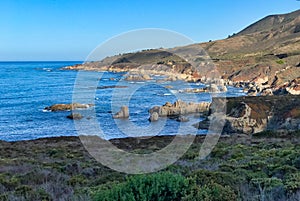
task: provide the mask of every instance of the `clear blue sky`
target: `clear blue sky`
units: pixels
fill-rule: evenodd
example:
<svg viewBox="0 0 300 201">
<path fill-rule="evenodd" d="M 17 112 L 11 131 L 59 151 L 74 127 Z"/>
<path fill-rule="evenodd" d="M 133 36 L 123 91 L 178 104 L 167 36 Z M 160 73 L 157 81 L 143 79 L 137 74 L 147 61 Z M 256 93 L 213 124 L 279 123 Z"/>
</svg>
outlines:
<svg viewBox="0 0 300 201">
<path fill-rule="evenodd" d="M 269 14 L 278 14 L 285 13 L 300 9 L 300 1 L 292 0 L 216 0 L 212 1 L 206 0 L 143 0 L 40 0 L 0 0 L 0 60 L 4 61 L 23 60 L 84 60 L 95 47 L 106 40 L 116 35 L 133 29 L 148 28 L 160 28 L 169 29 L 183 34 L 198 42 L 225 38 L 230 34 L 237 32 L 243 28 Z"/>
</svg>

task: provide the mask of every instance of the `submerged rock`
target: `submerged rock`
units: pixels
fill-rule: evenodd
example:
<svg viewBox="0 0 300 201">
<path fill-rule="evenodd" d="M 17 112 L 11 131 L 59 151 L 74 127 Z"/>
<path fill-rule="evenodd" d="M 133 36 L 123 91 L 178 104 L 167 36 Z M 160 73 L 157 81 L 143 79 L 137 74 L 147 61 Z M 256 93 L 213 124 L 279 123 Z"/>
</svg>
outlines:
<svg viewBox="0 0 300 201">
<path fill-rule="evenodd" d="M 104 89 L 117 88 L 128 88 L 128 86 L 122 86 L 116 85 L 114 86 L 100 86 L 96 88 L 99 89 Z"/>
<path fill-rule="evenodd" d="M 112 117 L 116 119 L 121 118 L 129 118 L 129 110 L 127 106 L 122 106 L 120 111 L 116 113 L 116 114 Z"/>
<path fill-rule="evenodd" d="M 188 88 L 190 89 L 181 90 L 178 92 L 183 93 L 183 92 L 186 93 L 200 93 L 209 92 L 207 88 Z"/>
<path fill-rule="evenodd" d="M 209 129 L 210 121 L 207 117 L 206 119 L 205 119 L 202 121 L 198 123 L 192 125 L 196 128 L 199 129 L 208 130 Z"/>
<path fill-rule="evenodd" d="M 189 118 L 184 116 L 179 116 L 176 120 L 176 121 L 181 122 L 188 122 L 189 120 Z"/>
<path fill-rule="evenodd" d="M 79 120 L 83 118 L 83 116 L 81 114 L 77 113 L 73 113 L 69 115 L 68 114 L 67 118 L 75 120 Z"/>
</svg>

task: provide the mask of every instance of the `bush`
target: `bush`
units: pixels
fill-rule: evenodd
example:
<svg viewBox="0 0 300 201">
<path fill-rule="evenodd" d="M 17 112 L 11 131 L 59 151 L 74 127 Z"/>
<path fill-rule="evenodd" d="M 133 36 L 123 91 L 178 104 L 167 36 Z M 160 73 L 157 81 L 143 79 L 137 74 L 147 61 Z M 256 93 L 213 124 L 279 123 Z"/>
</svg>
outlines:
<svg viewBox="0 0 300 201">
<path fill-rule="evenodd" d="M 285 62 L 281 59 L 280 59 L 275 62 L 278 64 L 284 64 Z"/>
<path fill-rule="evenodd" d="M 232 201 L 237 200 L 237 197 L 233 190 L 228 186 L 225 186 L 225 187 L 219 184 L 215 183 L 210 183 L 200 187 L 196 185 L 188 195 L 183 198 L 184 201 Z"/>
<path fill-rule="evenodd" d="M 229 173 L 218 172 L 214 172 L 205 170 L 198 170 L 190 175 L 190 179 L 189 180 L 193 182 L 197 185 L 203 186 L 211 183 L 211 182 L 219 184 L 225 186 L 230 186 L 236 189 L 239 183 L 240 182 L 238 177 Z"/>
<path fill-rule="evenodd" d="M 135 176 L 128 178 L 126 182 L 114 185 L 111 188 L 107 187 L 106 188 L 100 187 L 100 189 L 94 193 L 93 199 L 99 201 L 159 201 L 180 200 L 185 194 L 188 186 L 188 182 L 183 176 L 170 173 L 166 172 L 164 173 L 160 173 L 145 175 L 141 175 Z"/>
<path fill-rule="evenodd" d="M 291 193 L 291 194 L 296 192 L 300 190 L 300 173 L 296 173 L 292 174 L 288 176 L 287 177 L 284 182 L 286 190 L 290 193 Z"/>
</svg>

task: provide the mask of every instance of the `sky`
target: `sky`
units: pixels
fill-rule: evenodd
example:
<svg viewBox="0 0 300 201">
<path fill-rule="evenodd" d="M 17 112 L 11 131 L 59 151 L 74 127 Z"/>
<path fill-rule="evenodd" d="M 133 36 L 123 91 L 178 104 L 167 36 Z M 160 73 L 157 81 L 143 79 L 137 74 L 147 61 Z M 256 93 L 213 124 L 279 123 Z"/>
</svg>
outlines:
<svg viewBox="0 0 300 201">
<path fill-rule="evenodd" d="M 216 0 L 212 1 L 204 0 L 147 0 L 64 0 L 0 0 L 0 61 L 83 61 L 100 44 L 115 36 L 132 30 L 148 28 L 156 28 L 174 31 L 184 35 L 196 42 L 202 42 L 226 38 L 229 34 L 236 33 L 256 21 L 270 14 L 281 14 L 290 12 L 300 9 L 300 1 L 294 0 Z"/>
</svg>

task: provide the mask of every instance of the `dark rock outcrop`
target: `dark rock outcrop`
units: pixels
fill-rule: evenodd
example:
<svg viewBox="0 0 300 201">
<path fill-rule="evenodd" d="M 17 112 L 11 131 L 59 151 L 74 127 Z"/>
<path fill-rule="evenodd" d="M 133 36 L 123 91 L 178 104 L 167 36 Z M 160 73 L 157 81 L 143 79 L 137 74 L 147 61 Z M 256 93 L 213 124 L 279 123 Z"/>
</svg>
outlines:
<svg viewBox="0 0 300 201">
<path fill-rule="evenodd" d="M 128 86 L 121 86 L 115 85 L 117 86 L 100 86 L 96 88 L 99 89 L 104 89 L 117 88 L 128 88 Z"/>
<path fill-rule="evenodd" d="M 192 125 L 196 128 L 199 129 L 201 129 L 205 130 L 209 129 L 210 121 L 207 117 L 206 119 L 205 119 L 202 121 L 198 123 Z"/>
<path fill-rule="evenodd" d="M 229 113 L 226 118 L 226 122 L 223 131 L 223 133 L 243 133 L 248 134 L 260 132 L 266 129 L 267 127 L 268 120 L 272 117 L 268 110 L 270 108 L 266 108 L 262 105 L 257 105 L 247 104 L 243 102 L 239 102 L 235 107 L 231 108 L 231 112 L 230 110 Z M 255 111 L 256 107 L 261 108 L 258 110 L 264 110 L 265 114 L 266 115 L 262 115 L 258 118 L 254 118 L 254 113 L 256 113 L 260 111 Z"/>
<path fill-rule="evenodd" d="M 83 118 L 83 116 L 81 114 L 77 113 L 73 113 L 69 115 L 68 114 L 67 118 L 75 120 L 79 120 Z"/>
</svg>

